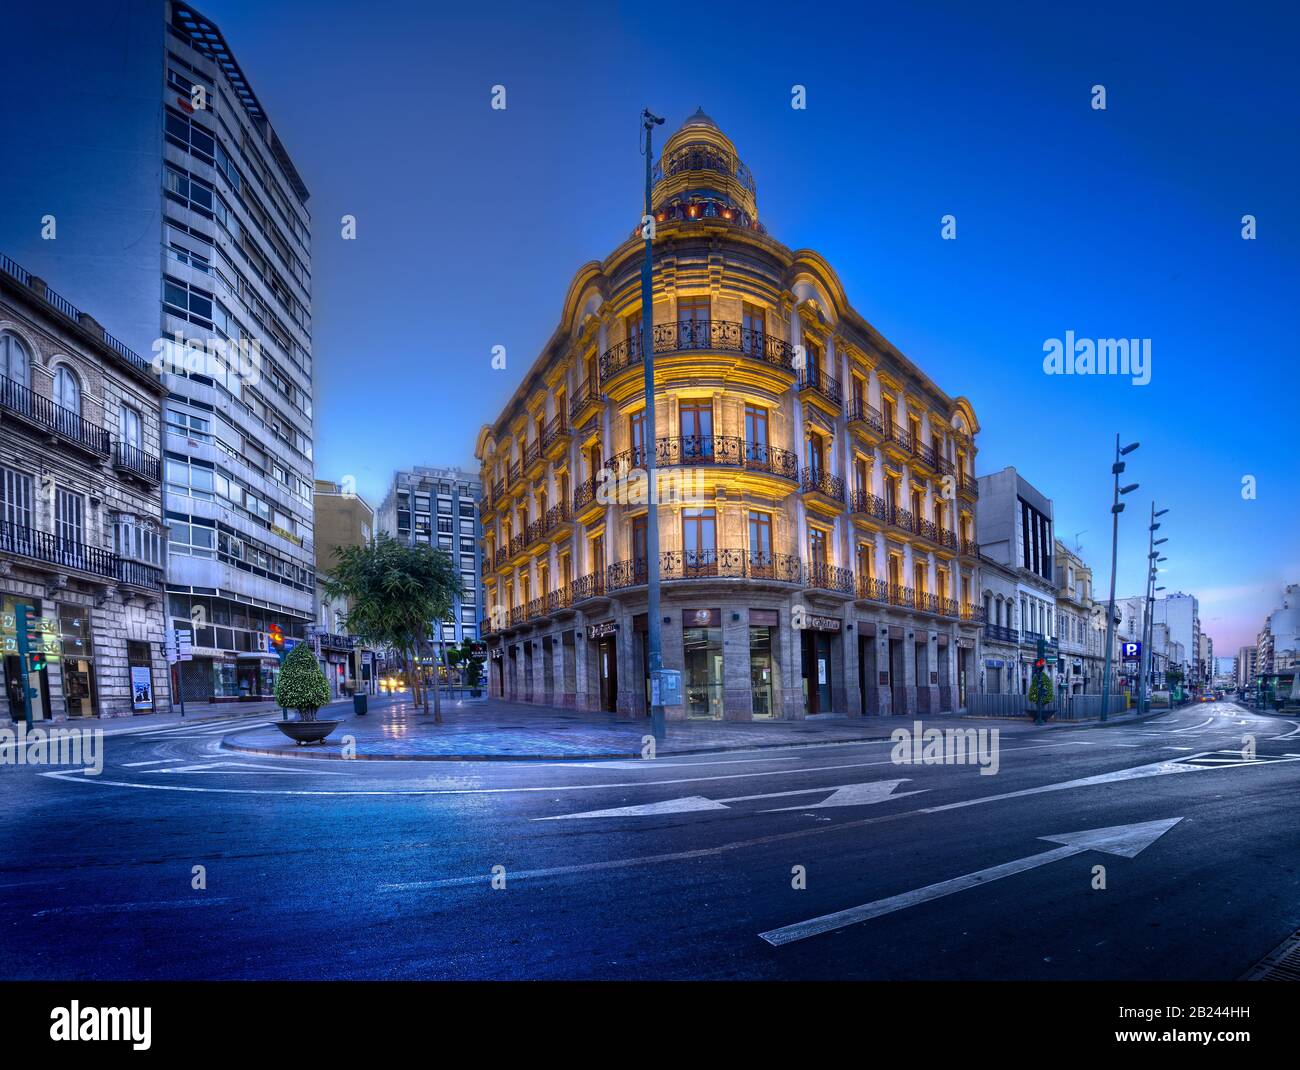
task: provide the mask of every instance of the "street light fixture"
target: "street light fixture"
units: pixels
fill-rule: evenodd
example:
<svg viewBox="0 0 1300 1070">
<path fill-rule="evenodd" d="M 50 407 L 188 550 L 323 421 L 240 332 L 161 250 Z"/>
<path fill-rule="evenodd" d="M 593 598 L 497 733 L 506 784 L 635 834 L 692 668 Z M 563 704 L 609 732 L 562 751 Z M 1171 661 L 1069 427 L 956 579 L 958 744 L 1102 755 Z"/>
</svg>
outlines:
<svg viewBox="0 0 1300 1070">
<path fill-rule="evenodd" d="M 643 108 L 641 122 L 644 133 L 643 152 L 645 158 L 644 257 L 641 275 L 642 316 L 640 348 L 644 367 L 645 433 L 648 439 L 643 460 L 652 507 L 646 527 L 647 609 L 647 669 L 652 681 L 651 730 L 656 743 L 662 743 L 667 733 L 662 691 L 659 685 L 662 665 L 659 540 L 655 459 L 656 435 L 653 328 L 653 221 L 651 199 L 653 150 L 652 135 L 654 127 L 664 123 L 664 119 Z"/>
<path fill-rule="evenodd" d="M 1118 531 L 1118 515 L 1125 507 L 1119 496 L 1137 490 L 1138 484 L 1132 484 L 1121 490 L 1118 477 L 1125 471 L 1126 463 L 1120 459 L 1136 450 L 1140 444 L 1136 442 L 1120 447 L 1120 436 L 1116 432 L 1115 447 L 1115 459 L 1111 470 L 1114 477 L 1114 489 L 1112 509 L 1112 556 L 1106 637 L 1106 645 L 1100 718 L 1104 723 L 1108 718 L 1114 634 L 1114 612 Z"/>
<path fill-rule="evenodd" d="M 1153 533 L 1161 527 L 1156 518 L 1169 513 L 1168 509 L 1156 510 L 1154 500 L 1151 506 L 1151 521 L 1149 527 L 1149 571 L 1146 594 L 1144 602 L 1143 644 L 1139 665 L 1139 713 L 1145 713 L 1149 708 L 1149 691 L 1154 665 L 1152 646 L 1154 631 L 1153 618 L 1155 593 L 1157 589 L 1156 582 L 1159 571 L 1159 562 L 1167 560 L 1155 547 L 1167 542 L 1167 538 L 1156 540 Z"/>
</svg>

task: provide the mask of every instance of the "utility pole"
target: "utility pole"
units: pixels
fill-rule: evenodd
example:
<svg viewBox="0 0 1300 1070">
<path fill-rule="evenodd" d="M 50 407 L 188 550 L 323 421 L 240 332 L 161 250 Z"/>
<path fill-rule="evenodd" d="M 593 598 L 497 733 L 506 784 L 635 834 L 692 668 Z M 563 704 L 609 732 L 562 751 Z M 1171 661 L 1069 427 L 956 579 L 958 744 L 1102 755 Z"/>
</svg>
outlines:
<svg viewBox="0 0 1300 1070">
<path fill-rule="evenodd" d="M 1130 493 L 1139 488 L 1137 483 L 1120 488 L 1119 475 L 1125 471 L 1126 464 L 1120 458 L 1136 450 L 1140 445 L 1136 442 L 1120 448 L 1120 434 L 1116 432 L 1116 443 L 1115 460 L 1112 466 L 1114 489 L 1112 509 L 1112 555 L 1106 636 L 1106 640 L 1100 720 L 1104 722 L 1108 719 L 1114 637 L 1114 609 L 1116 582 L 1118 517 L 1126 506 L 1120 500 L 1121 495 Z"/>
<path fill-rule="evenodd" d="M 647 666 L 651 681 L 651 732 L 657 744 L 666 738 L 666 723 L 660 674 L 662 662 L 658 496 L 655 475 L 657 439 L 655 407 L 653 324 L 653 247 L 654 224 L 651 201 L 653 151 L 652 146 L 653 127 L 663 124 L 664 119 L 643 108 L 641 120 L 644 137 L 642 149 L 645 160 L 645 193 L 643 222 L 644 254 L 641 277 L 642 317 L 640 346 L 644 373 L 645 414 L 644 421 L 644 465 L 650 502 L 646 526 L 647 610 Z"/>
</svg>

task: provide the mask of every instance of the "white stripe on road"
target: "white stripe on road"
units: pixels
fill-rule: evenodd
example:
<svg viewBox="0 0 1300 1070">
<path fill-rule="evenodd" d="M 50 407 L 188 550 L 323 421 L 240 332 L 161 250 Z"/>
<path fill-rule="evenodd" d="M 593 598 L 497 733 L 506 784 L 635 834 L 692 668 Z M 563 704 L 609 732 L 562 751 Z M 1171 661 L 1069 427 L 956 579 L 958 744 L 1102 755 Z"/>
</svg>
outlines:
<svg viewBox="0 0 1300 1070">
<path fill-rule="evenodd" d="M 140 767 L 184 761 L 187 759 L 177 758 L 168 758 L 166 759 L 159 759 L 146 761 L 127 763 L 123 763 L 123 768 Z"/>
<path fill-rule="evenodd" d="M 1213 724 L 1214 720 L 1213 715 L 1197 725 L 1172 730 L 1174 734 L 1180 734 L 1191 733 Z"/>
<path fill-rule="evenodd" d="M 83 904 L 54 907 L 34 913 L 30 917 L 39 918 L 62 914 L 94 914 L 136 912 L 154 910 L 168 910 L 207 906 L 222 905 L 232 901 L 232 897 L 196 897 L 191 899 L 160 901 L 133 902 L 110 904 Z"/>
</svg>

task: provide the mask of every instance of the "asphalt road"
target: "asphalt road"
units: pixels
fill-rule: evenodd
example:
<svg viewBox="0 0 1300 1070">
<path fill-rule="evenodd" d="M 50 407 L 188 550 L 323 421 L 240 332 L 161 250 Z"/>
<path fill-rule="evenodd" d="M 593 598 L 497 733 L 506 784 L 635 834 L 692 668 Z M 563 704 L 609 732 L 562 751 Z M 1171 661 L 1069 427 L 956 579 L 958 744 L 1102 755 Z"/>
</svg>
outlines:
<svg viewBox="0 0 1300 1070">
<path fill-rule="evenodd" d="M 102 774 L 0 765 L 0 978 L 496 978 L 1233 979 L 1300 927 L 1300 724 L 1218 703 L 1196 705 L 1138 724 L 1035 730 L 1018 722 L 1001 726 L 998 773 L 984 776 L 977 765 L 894 763 L 889 741 L 617 762 L 547 763 L 350 762 L 250 756 L 221 749 L 221 736 L 248 724 L 154 728 L 111 736 Z M 1070 834 L 1117 827 L 1119 833 L 1079 838 Z M 195 866 L 204 866 L 206 889 L 193 888 Z M 1241 754 L 1247 735 L 1257 741 L 1253 760 Z"/>
</svg>

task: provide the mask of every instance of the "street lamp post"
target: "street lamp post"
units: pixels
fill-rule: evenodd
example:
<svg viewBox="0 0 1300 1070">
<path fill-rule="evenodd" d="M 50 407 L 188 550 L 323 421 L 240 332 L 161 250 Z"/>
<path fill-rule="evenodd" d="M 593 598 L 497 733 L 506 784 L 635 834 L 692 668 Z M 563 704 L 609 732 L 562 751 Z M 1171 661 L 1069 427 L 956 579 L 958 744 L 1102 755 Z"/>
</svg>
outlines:
<svg viewBox="0 0 1300 1070">
<path fill-rule="evenodd" d="M 642 315 L 640 348 L 644 367 L 644 389 L 645 401 L 643 458 L 650 504 L 650 510 L 645 529 L 647 585 L 647 667 L 652 683 L 651 708 L 651 731 L 656 742 L 662 742 L 666 735 L 665 711 L 658 683 L 658 674 L 662 667 L 662 646 L 660 604 L 660 574 L 657 490 L 655 479 L 656 433 L 653 328 L 653 239 L 654 225 L 651 202 L 652 172 L 652 133 L 655 126 L 663 124 L 664 119 L 643 108 L 641 119 L 644 136 L 643 153 L 645 157 L 645 196 L 643 226 L 644 256 L 641 275 Z"/>
<path fill-rule="evenodd" d="M 1112 510 L 1112 556 L 1105 653 L 1100 720 L 1105 722 L 1108 718 L 1114 636 L 1114 610 L 1116 579 L 1118 517 L 1125 507 L 1120 497 L 1137 489 L 1139 484 L 1133 484 L 1120 488 L 1119 477 L 1125 470 L 1126 465 L 1120 458 L 1136 450 L 1140 445 L 1136 442 L 1120 448 L 1120 437 L 1117 432 L 1115 459 L 1112 468 L 1114 479 L 1114 488 Z"/>
<path fill-rule="evenodd" d="M 1151 644 L 1153 637 L 1153 607 L 1159 561 L 1165 560 L 1156 547 L 1167 542 L 1167 538 L 1155 539 L 1155 532 L 1162 526 L 1156 519 L 1166 514 L 1168 509 L 1156 510 L 1154 500 L 1151 507 L 1151 520 L 1149 531 L 1148 577 L 1144 603 L 1143 644 L 1140 663 L 1139 696 L 1139 712 L 1149 711 L 1149 690 L 1153 667 Z"/>
</svg>

